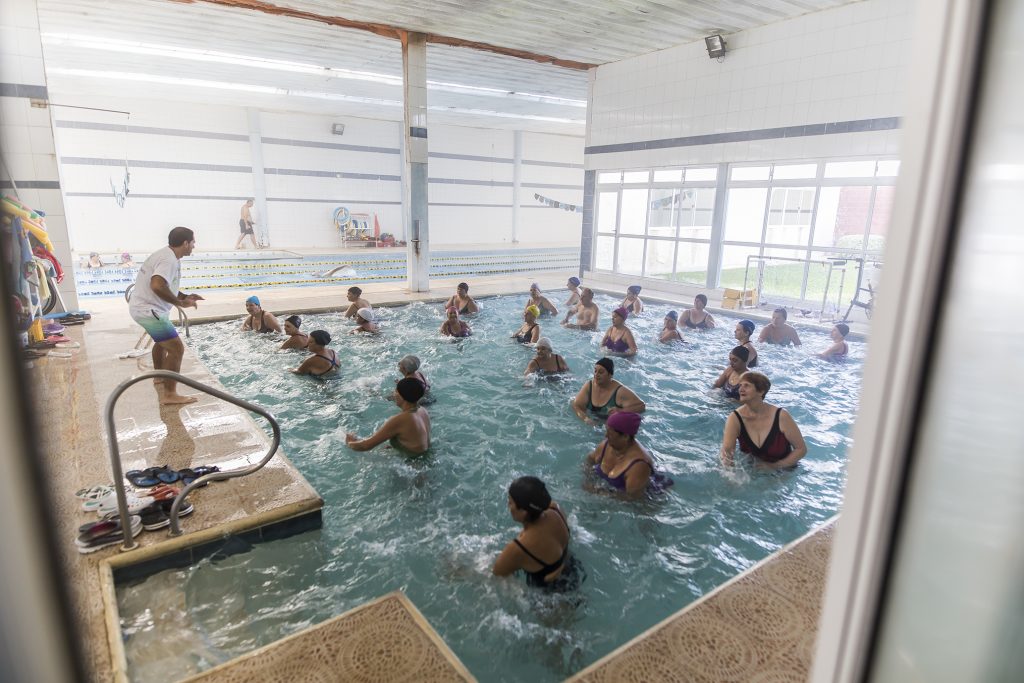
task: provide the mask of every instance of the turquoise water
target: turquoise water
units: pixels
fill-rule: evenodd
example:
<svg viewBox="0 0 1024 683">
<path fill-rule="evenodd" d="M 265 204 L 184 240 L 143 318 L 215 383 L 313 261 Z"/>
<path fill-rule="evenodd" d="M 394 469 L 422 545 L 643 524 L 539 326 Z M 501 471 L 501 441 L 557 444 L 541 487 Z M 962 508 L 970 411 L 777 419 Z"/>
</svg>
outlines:
<svg viewBox="0 0 1024 683">
<path fill-rule="evenodd" d="M 705 334 L 690 332 L 684 345 L 664 346 L 655 341 L 666 306 L 652 305 L 644 316 L 629 321 L 641 351 L 635 360 L 616 359 L 615 377 L 634 390 L 649 406 L 638 437 L 676 482 L 670 493 L 649 501 L 629 502 L 584 489 L 583 457 L 600 441 L 602 432 L 577 420 L 568 404 L 592 370 L 601 334 L 565 330 L 545 317 L 541 326 L 576 374 L 566 381 L 524 380 L 522 372 L 533 352 L 507 339 L 517 327 L 525 296 L 484 299 L 481 314 L 468 318 L 475 335 L 457 342 L 435 334 L 442 320 L 440 305 L 417 304 L 378 311 L 384 333 L 378 338 L 345 335 L 350 326 L 337 315 L 307 316 L 303 328 L 329 330 L 343 362 L 340 379 L 327 381 L 290 376 L 303 354 L 274 351 L 280 342 L 261 335 L 238 335 L 235 322 L 192 327 L 192 345 L 229 391 L 270 408 L 281 421 L 284 451 L 324 498 L 323 530 L 253 547 L 250 552 L 212 560 L 119 588 L 126 646 L 137 680 L 147 680 L 147 633 L 153 630 L 150 590 L 164 582 L 184 591 L 182 613 L 173 626 L 200 640 L 203 647 L 172 653 L 192 659 L 190 666 L 206 668 L 328 618 L 392 590 L 402 589 L 480 681 L 555 681 L 577 671 L 836 513 L 840 504 L 845 474 L 845 454 L 859 394 L 862 346 L 853 342 L 850 363 L 830 364 L 810 356 L 830 344 L 824 332 L 802 328 L 802 349 L 761 347 L 761 368 L 774 382 L 768 400 L 788 408 L 802 429 L 810 452 L 794 471 L 771 474 L 723 470 L 716 459 L 724 421 L 734 404 L 709 388 L 725 364 L 735 320 Z M 569 515 L 574 549 L 588 576 L 577 596 L 552 596 L 526 587 L 522 579 L 496 579 L 488 573 L 495 556 L 518 531 L 506 508 L 507 484 L 524 473 L 540 476 Z M 396 409 L 384 397 L 393 389 L 398 359 L 407 352 L 418 355 L 433 389 L 433 445 L 429 455 L 409 461 L 386 447 L 359 454 L 343 446 L 347 430 L 366 436 Z M 151 669 L 152 681 L 169 674 L 165 663 Z M 604 322 L 614 300 L 598 297 Z"/>
</svg>

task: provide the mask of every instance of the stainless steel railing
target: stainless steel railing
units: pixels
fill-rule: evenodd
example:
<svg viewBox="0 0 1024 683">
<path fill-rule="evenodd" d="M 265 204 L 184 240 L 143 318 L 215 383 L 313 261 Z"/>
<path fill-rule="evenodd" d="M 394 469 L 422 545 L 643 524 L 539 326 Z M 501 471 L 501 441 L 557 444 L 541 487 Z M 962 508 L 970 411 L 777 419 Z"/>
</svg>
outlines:
<svg viewBox="0 0 1024 683">
<path fill-rule="evenodd" d="M 226 480 L 252 474 L 266 465 L 280 447 L 280 425 L 271 413 L 259 406 L 175 372 L 164 370 L 154 370 L 128 379 L 119 384 L 108 397 L 105 407 L 105 420 L 112 473 L 118 505 L 118 509 L 125 540 L 121 547 L 124 551 L 137 547 L 132 534 L 126 494 L 123 484 L 123 472 L 113 413 L 116 402 L 129 387 L 141 381 L 156 378 L 170 379 L 231 403 L 262 416 L 270 423 L 273 432 L 271 444 L 267 452 L 259 462 L 247 467 L 203 475 L 184 487 L 174 500 L 170 512 L 170 536 L 178 536 L 182 533 L 178 521 L 178 515 L 182 502 L 192 490 L 209 482 Z"/>
<path fill-rule="evenodd" d="M 184 328 L 186 338 L 190 338 L 190 322 L 188 317 L 183 308 L 179 306 L 175 306 L 178 313 L 178 326 Z M 130 302 L 131 293 L 135 286 L 134 282 L 125 289 L 124 296 L 126 302 Z M 136 348 L 139 348 L 139 344 L 142 340 L 140 338 L 140 342 L 136 344 Z M 148 347 L 148 341 L 146 345 Z"/>
</svg>

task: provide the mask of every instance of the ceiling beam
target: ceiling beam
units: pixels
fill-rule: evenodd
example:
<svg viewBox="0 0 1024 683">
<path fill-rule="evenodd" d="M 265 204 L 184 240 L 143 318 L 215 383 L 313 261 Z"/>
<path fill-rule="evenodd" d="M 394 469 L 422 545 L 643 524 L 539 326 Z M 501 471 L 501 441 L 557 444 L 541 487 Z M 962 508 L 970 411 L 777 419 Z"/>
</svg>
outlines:
<svg viewBox="0 0 1024 683">
<path fill-rule="evenodd" d="M 319 22 L 334 26 L 369 32 L 390 39 L 401 40 L 406 33 L 415 30 L 384 24 L 358 21 L 280 6 L 260 0 L 168 0 L 182 4 L 193 4 L 199 2 L 235 8 L 262 12 L 268 14 Z M 585 71 L 597 65 L 589 63 L 560 59 L 553 56 L 540 54 L 474 41 L 427 33 L 427 42 L 437 44 L 468 48 L 570 69 Z"/>
</svg>

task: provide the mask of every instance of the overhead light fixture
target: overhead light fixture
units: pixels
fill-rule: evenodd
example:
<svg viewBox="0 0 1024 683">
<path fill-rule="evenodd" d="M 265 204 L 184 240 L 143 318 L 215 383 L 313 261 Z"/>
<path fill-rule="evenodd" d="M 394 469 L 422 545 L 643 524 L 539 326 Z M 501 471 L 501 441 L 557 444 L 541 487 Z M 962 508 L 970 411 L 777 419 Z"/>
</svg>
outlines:
<svg viewBox="0 0 1024 683">
<path fill-rule="evenodd" d="M 724 57 L 726 50 L 726 43 L 723 37 L 719 34 L 718 34 L 705 37 L 706 48 L 710 58 L 715 59 Z"/>
<path fill-rule="evenodd" d="M 332 134 L 337 135 L 343 135 L 345 128 L 345 124 L 341 123 L 333 123 L 332 126 Z"/>
</svg>

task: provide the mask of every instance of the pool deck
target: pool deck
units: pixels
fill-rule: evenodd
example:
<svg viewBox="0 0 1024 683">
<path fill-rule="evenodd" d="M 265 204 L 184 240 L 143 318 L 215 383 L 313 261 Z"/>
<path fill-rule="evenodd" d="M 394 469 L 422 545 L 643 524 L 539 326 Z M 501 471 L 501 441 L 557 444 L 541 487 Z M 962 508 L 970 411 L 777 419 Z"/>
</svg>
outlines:
<svg viewBox="0 0 1024 683">
<path fill-rule="evenodd" d="M 143 532 L 137 539 L 143 547 L 124 554 L 115 545 L 90 555 L 79 555 L 72 544 L 79 525 L 95 517 L 79 510 L 73 492 L 87 485 L 111 481 L 101 412 L 107 396 L 120 381 L 151 369 L 150 357 L 118 361 L 116 354 L 131 349 L 141 335 L 122 298 L 86 299 L 83 303 L 94 315 L 84 326 L 69 327 L 66 334 L 82 344 L 71 357 L 36 359 L 28 377 L 47 389 L 37 413 L 44 422 L 42 448 L 50 473 L 59 537 L 66 540 L 63 558 L 82 637 L 87 669 L 95 680 L 127 680 L 112 578 L 118 568 L 194 543 L 206 542 L 271 521 L 318 511 L 323 501 L 284 456 L 274 458 L 263 471 L 242 479 L 215 483 L 191 495 L 197 512 L 181 521 L 186 536 L 170 540 L 165 531 Z M 573 681 L 753 680 L 746 675 L 752 672 L 769 680 L 804 680 L 809 665 L 832 533 L 831 526 L 789 547 L 574 676 Z M 167 463 L 176 468 L 214 462 L 226 469 L 257 460 L 269 441 L 260 427 L 242 409 L 201 394 L 198 403 L 175 409 L 158 407 L 153 388 L 144 382 L 129 389 L 115 411 L 125 470 Z M 337 311 L 346 307 L 346 286 L 265 289 L 259 292 L 264 308 L 276 314 Z M 564 302 L 566 273 L 476 278 L 470 283 L 473 296 L 524 294 L 536 280 L 557 306 Z M 363 295 L 377 306 L 444 300 L 454 291 L 457 280 L 433 281 L 430 293 L 409 293 L 403 283 L 367 284 Z M 212 292 L 190 316 L 194 323 L 242 317 L 246 291 Z M 645 286 L 642 296 L 652 307 L 686 308 L 701 288 Z M 221 386 L 188 348 L 181 372 L 197 380 Z M 618 294 L 626 288 L 621 278 L 591 278 L 584 283 L 597 291 Z M 727 315 L 766 320 L 767 312 L 724 311 Z M 778 640 L 774 655 L 762 651 L 765 638 Z M 851 324 L 854 334 L 867 334 L 867 322 Z M 715 313 L 716 294 L 708 292 Z"/>
</svg>

